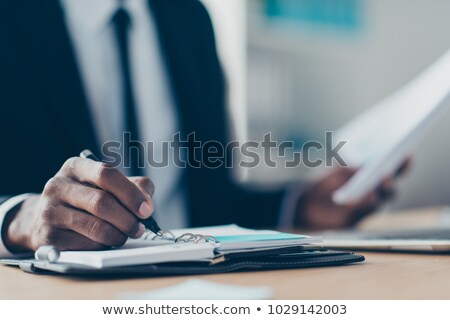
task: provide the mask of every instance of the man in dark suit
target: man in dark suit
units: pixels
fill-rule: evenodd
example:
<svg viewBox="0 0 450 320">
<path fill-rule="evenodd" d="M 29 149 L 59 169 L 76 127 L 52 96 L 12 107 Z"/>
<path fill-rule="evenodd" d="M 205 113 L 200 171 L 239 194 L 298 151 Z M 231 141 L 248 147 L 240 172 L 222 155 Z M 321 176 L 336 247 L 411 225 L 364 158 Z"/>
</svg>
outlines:
<svg viewBox="0 0 450 320">
<path fill-rule="evenodd" d="M 129 155 L 132 167 L 123 170 L 78 157 L 79 152 L 87 148 L 100 155 L 103 142 L 122 136 L 123 131 L 130 132 L 132 139 L 144 141 L 162 141 L 178 131 L 185 137 L 193 132 L 198 141 L 217 141 L 225 146 L 229 139 L 225 101 L 225 82 L 217 55 L 212 25 L 205 8 L 196 0 L 100 1 L 72 0 L 10 0 L 0 2 L 0 132 L 2 139 L 0 224 L 2 232 L 0 255 L 5 256 L 33 250 L 44 244 L 53 244 L 63 249 L 96 249 L 122 245 L 128 237 L 140 237 L 144 231 L 138 218 L 147 218 L 154 212 L 153 181 L 143 176 L 151 176 L 161 197 L 156 203 L 159 219 L 165 220 L 169 226 L 195 226 L 233 223 L 253 227 L 277 226 L 284 202 L 291 202 L 292 222 L 313 228 L 347 226 L 372 210 L 380 201 L 380 193 L 374 192 L 360 202 L 350 206 L 336 206 L 331 200 L 332 191 L 347 180 L 354 171 L 350 169 L 341 169 L 302 192 L 264 192 L 246 189 L 234 183 L 229 170 L 223 166 L 215 169 L 188 167 L 182 170 L 170 168 L 161 172 L 134 167 L 137 160 L 125 145 L 123 153 Z M 388 180 L 380 190 L 385 194 L 393 187 Z M 125 175 L 138 175 L 130 179 Z"/>
</svg>

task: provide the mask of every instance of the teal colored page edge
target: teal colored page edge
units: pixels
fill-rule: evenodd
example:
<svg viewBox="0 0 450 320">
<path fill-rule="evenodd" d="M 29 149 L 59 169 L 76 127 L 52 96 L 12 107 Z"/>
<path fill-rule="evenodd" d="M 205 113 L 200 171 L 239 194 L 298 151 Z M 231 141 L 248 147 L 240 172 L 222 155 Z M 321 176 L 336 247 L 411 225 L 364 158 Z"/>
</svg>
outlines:
<svg viewBox="0 0 450 320">
<path fill-rule="evenodd" d="M 214 237 L 221 243 L 232 242 L 239 242 L 258 241 L 262 241 L 285 240 L 304 239 L 308 236 L 285 233 L 279 233 L 275 234 L 259 234 L 251 235 L 253 234 L 245 235 L 222 236 L 218 236 Z"/>
</svg>

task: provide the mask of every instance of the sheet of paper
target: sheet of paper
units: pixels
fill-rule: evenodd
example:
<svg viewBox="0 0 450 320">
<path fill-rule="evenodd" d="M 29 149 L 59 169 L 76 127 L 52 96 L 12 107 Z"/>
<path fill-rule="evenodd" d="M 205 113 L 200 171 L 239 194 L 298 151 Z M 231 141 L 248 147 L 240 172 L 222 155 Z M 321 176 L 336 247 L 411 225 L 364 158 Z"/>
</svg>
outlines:
<svg viewBox="0 0 450 320">
<path fill-rule="evenodd" d="M 340 155 L 349 165 L 362 167 L 348 182 L 335 192 L 333 199 L 336 203 L 345 204 L 357 201 L 376 187 L 386 177 L 392 174 L 411 152 L 415 145 L 431 125 L 447 108 L 450 97 L 450 50 L 412 81 L 402 88 L 368 110 L 337 131 L 334 142 L 347 141 L 346 145 L 340 150 Z"/>
<path fill-rule="evenodd" d="M 161 288 L 147 292 L 133 293 L 125 293 L 119 296 L 120 299 L 137 300 L 215 300 L 259 300 L 272 298 L 273 294 L 271 287 L 259 286 L 245 286 L 224 284 L 212 282 L 204 280 L 195 279 L 191 279 L 172 286 Z"/>
</svg>

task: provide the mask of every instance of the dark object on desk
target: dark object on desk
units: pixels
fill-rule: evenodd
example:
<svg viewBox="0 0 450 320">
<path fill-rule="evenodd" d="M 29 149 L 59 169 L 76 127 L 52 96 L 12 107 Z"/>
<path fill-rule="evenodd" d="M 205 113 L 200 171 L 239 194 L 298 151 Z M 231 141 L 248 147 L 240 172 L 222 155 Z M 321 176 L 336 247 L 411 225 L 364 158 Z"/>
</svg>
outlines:
<svg viewBox="0 0 450 320">
<path fill-rule="evenodd" d="M 293 248 L 290 253 L 285 250 L 279 251 L 280 249 L 272 250 L 272 253 L 267 251 L 261 252 L 261 255 L 243 256 L 225 256 L 222 262 L 187 262 L 165 263 L 119 267 L 104 268 L 100 269 L 81 266 L 73 264 L 66 264 L 52 263 L 44 261 L 30 260 L 0 260 L 0 263 L 7 265 L 20 267 L 23 271 L 36 274 L 61 274 L 88 277 L 106 277 L 110 276 L 125 277 L 145 277 L 162 276 L 185 275 L 214 274 L 245 271 L 256 271 L 290 269 L 346 265 L 359 262 L 363 262 L 366 259 L 360 255 L 349 252 L 313 248 L 315 249 Z"/>
</svg>

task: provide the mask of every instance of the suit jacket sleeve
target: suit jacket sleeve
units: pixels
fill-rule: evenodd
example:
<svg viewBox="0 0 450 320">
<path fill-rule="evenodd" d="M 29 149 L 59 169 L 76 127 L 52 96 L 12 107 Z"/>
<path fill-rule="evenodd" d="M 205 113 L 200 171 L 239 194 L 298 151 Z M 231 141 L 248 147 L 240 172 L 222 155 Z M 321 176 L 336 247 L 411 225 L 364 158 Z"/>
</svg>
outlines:
<svg viewBox="0 0 450 320">
<path fill-rule="evenodd" d="M 8 214 L 30 196 L 30 194 L 24 194 L 13 197 L 5 198 L 7 197 L 1 197 L 0 212 L 0 258 L 8 258 L 19 257 L 9 251 L 4 242 L 4 235 L 6 231 L 3 224 Z"/>
</svg>

